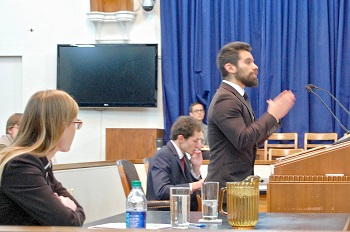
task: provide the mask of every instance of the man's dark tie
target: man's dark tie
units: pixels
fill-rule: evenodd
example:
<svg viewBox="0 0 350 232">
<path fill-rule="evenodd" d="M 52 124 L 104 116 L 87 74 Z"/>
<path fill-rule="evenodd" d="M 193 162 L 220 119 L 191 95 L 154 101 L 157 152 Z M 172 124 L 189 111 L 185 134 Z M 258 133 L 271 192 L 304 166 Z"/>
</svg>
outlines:
<svg viewBox="0 0 350 232">
<path fill-rule="evenodd" d="M 245 91 L 243 97 L 244 98 L 248 107 L 248 108 L 252 115 L 252 119 L 254 120 L 254 116 L 253 109 L 252 109 L 250 101 L 248 96 Z"/>
</svg>

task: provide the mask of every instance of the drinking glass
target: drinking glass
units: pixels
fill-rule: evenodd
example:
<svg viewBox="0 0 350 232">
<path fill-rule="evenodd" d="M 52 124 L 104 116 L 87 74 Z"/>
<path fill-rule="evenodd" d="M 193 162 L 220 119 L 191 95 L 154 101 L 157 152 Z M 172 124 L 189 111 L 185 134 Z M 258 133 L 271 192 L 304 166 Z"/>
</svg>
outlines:
<svg viewBox="0 0 350 232">
<path fill-rule="evenodd" d="M 190 188 L 188 187 L 171 187 L 170 190 L 170 204 L 171 218 L 171 222 L 172 228 L 179 228 L 184 229 L 189 227 L 190 207 Z"/>
<path fill-rule="evenodd" d="M 204 182 L 203 181 L 201 190 L 202 206 L 202 216 L 204 220 L 213 220 L 217 219 L 218 215 L 218 204 L 219 186 L 219 182 Z"/>
</svg>

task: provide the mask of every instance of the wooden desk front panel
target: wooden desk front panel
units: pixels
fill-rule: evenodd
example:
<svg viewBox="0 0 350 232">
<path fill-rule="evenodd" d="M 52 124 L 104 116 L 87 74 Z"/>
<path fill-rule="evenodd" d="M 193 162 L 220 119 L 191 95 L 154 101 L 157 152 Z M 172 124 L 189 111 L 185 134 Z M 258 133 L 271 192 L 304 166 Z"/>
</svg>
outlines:
<svg viewBox="0 0 350 232">
<path fill-rule="evenodd" d="M 350 213 L 350 203 L 349 199 L 350 191 L 350 183 L 345 182 L 331 183 L 333 182 L 321 183 L 290 183 L 286 182 L 274 183 L 270 182 L 268 185 L 267 200 L 267 212 L 300 213 Z"/>
<path fill-rule="evenodd" d="M 148 157 L 153 157 L 156 151 L 156 138 L 163 138 L 164 133 L 164 129 L 142 129 L 134 128 L 136 129 L 116 128 L 106 128 L 106 160 L 133 159 L 142 159 Z"/>
</svg>

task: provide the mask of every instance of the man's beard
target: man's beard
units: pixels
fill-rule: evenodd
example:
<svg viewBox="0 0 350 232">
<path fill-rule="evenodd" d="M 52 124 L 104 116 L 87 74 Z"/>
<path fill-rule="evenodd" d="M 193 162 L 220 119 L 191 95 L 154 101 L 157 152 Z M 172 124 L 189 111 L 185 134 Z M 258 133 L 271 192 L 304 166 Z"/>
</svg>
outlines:
<svg viewBox="0 0 350 232">
<path fill-rule="evenodd" d="M 236 80 L 240 81 L 244 86 L 249 87 L 254 87 L 258 85 L 258 79 L 254 77 L 251 77 L 251 75 L 249 75 L 245 77 L 244 77 L 240 75 L 240 71 L 238 71 L 235 75 Z"/>
</svg>

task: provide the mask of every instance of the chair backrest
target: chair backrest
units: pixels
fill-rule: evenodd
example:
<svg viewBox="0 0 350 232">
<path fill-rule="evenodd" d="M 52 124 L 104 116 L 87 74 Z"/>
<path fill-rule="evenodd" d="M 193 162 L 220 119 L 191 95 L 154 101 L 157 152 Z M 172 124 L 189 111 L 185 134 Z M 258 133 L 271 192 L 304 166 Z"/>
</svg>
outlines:
<svg viewBox="0 0 350 232">
<path fill-rule="evenodd" d="M 262 148 L 258 148 L 256 152 L 256 160 L 266 160 L 265 155 L 265 150 L 263 146 Z"/>
<path fill-rule="evenodd" d="M 146 175 L 148 175 L 149 165 L 149 158 L 144 158 L 143 161 L 146 173 Z"/>
<path fill-rule="evenodd" d="M 269 154 L 269 160 L 274 160 L 276 158 L 288 156 L 296 153 L 301 152 L 304 150 L 302 149 L 269 149 L 268 156 Z"/>
<path fill-rule="evenodd" d="M 304 136 L 304 149 L 306 150 L 310 148 L 314 148 L 315 147 L 324 145 L 328 143 L 331 144 L 338 140 L 338 134 L 336 133 L 305 133 Z M 309 142 L 312 141 L 314 142 Z"/>
<path fill-rule="evenodd" d="M 140 180 L 136 169 L 133 163 L 127 160 L 119 160 L 116 162 L 118 169 L 118 170 L 122 184 L 126 198 L 128 196 L 131 190 L 131 184 L 132 180 Z"/>
<path fill-rule="evenodd" d="M 296 133 L 272 133 L 264 143 L 264 159 L 267 160 L 268 155 L 268 151 L 270 148 L 289 149 L 298 149 L 298 134 Z"/>
<path fill-rule="evenodd" d="M 127 160 L 119 160 L 115 163 L 117 163 L 118 170 L 122 184 L 126 198 L 129 194 L 131 190 L 131 184 L 132 180 L 140 180 L 136 169 L 134 164 L 131 162 Z M 148 200 L 147 202 L 147 206 L 148 210 L 170 210 L 170 201 L 168 200 Z"/>
</svg>

